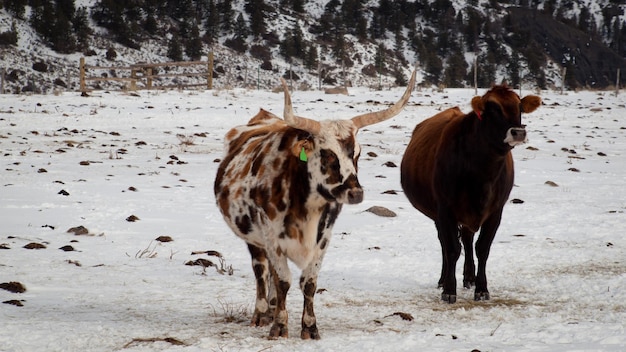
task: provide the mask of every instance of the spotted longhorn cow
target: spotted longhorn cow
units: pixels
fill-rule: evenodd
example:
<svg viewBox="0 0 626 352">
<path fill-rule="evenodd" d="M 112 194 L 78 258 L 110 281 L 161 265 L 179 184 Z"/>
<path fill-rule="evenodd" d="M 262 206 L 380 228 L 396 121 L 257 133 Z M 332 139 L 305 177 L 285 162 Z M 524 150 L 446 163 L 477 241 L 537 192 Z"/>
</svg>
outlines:
<svg viewBox="0 0 626 352">
<path fill-rule="evenodd" d="M 481 97 L 475 96 L 471 102 L 473 111 L 465 115 L 459 108 L 448 109 L 418 124 L 414 130 L 401 162 L 401 183 L 405 194 L 414 207 L 434 221 L 442 250 L 442 268 L 439 284 L 443 289 L 441 299 L 452 304 L 456 301 L 456 284 L 455 267 L 461 251 L 460 236 L 465 251 L 464 276 L 463 284 L 467 288 L 475 285 L 474 300 L 486 300 L 490 298 L 487 285 L 486 264 L 493 239 L 500 224 L 503 209 L 512 188 L 514 179 L 514 169 L 511 151 L 513 147 L 526 141 L 526 131 L 521 122 L 521 114 L 534 112 L 541 103 L 541 99 L 533 94 L 521 98 L 507 86 L 495 86 Z M 476 275 L 472 248 L 474 235 L 480 228 L 480 233 L 476 245 L 476 254 L 478 261 L 478 270 Z"/>
<path fill-rule="evenodd" d="M 314 312 L 314 298 L 317 288 L 317 277 L 332 234 L 332 229 L 343 204 L 357 204 L 363 200 L 363 190 L 357 177 L 357 162 L 361 149 L 355 137 L 359 129 L 388 119 L 401 112 L 410 97 L 415 81 L 415 71 L 406 90 L 400 100 L 386 110 L 368 113 L 345 120 L 316 120 L 295 116 L 289 92 L 284 81 L 284 120 L 263 109 L 245 125 L 236 127 L 227 132 L 225 139 L 225 156 L 219 165 L 214 185 L 216 202 L 227 224 L 235 234 L 246 242 L 252 259 L 252 266 L 256 281 L 256 301 L 251 326 L 263 326 L 271 324 L 269 338 L 288 337 L 288 316 L 285 304 L 287 292 L 292 284 L 288 260 L 296 264 L 302 271 L 299 284 L 304 297 L 301 339 L 320 339 Z"/>
</svg>

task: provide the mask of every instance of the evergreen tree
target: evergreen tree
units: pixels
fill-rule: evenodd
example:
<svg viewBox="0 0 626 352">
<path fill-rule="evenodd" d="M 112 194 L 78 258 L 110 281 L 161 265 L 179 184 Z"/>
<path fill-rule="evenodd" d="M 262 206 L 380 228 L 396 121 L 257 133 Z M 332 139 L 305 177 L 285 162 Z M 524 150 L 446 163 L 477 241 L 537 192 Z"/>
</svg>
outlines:
<svg viewBox="0 0 626 352">
<path fill-rule="evenodd" d="M 363 15 L 362 2 L 361 0 L 344 0 L 340 7 L 340 11 L 339 15 L 342 20 L 343 26 L 348 32 L 357 36 L 358 38 L 363 40 L 366 39 L 366 24 L 367 22 Z"/>
<path fill-rule="evenodd" d="M 147 12 L 146 17 L 143 28 L 147 33 L 151 35 L 155 35 L 157 32 L 158 28 L 158 24 L 155 17 L 153 13 Z"/>
<path fill-rule="evenodd" d="M 244 7 L 244 10 L 249 14 L 250 22 L 250 30 L 255 36 L 260 37 L 266 32 L 265 15 L 266 10 L 266 6 L 263 0 L 246 0 Z"/>
<path fill-rule="evenodd" d="M 72 29 L 72 25 L 69 19 L 61 9 L 57 8 L 55 22 L 51 27 L 51 31 L 49 39 L 54 50 L 61 53 L 72 53 L 76 48 L 76 44 Z"/>
<path fill-rule="evenodd" d="M 279 49 L 282 55 L 287 59 L 296 58 L 300 59 L 304 61 L 307 55 L 306 46 L 303 38 L 303 34 L 299 25 L 296 21 L 285 36 L 284 40 L 280 44 Z"/>
<path fill-rule="evenodd" d="M 170 40 L 169 39 L 168 44 L 167 57 L 174 61 L 182 61 L 183 59 L 183 52 L 181 47 L 180 38 L 175 33 Z"/>
<path fill-rule="evenodd" d="M 591 34 L 595 34 L 597 30 L 594 22 L 588 7 L 584 6 L 580 9 L 577 28 L 584 32 Z"/>
<path fill-rule="evenodd" d="M 140 14 L 141 10 L 138 3 L 121 0 L 99 0 L 92 8 L 91 16 L 97 24 L 109 30 L 114 37 L 116 41 L 131 48 L 137 49 L 141 48 L 139 44 L 140 26 L 137 22 L 140 18 Z"/>
<path fill-rule="evenodd" d="M 49 0 L 42 0 L 38 3 L 33 4 L 30 20 L 32 25 L 35 30 L 48 44 L 54 50 L 63 53 L 72 53 L 76 48 L 76 41 L 73 32 L 70 20 L 74 15 L 74 5 L 73 0 L 56 1 L 55 3 Z"/>
<path fill-rule="evenodd" d="M 236 38 L 240 39 L 245 41 L 245 40 L 249 34 L 249 31 L 245 21 L 242 14 L 240 13 L 239 13 L 235 21 L 234 30 L 234 34 Z"/>
<path fill-rule="evenodd" d="M 477 51 L 478 47 L 477 46 L 481 30 L 481 25 L 484 21 L 483 16 L 475 9 L 470 7 L 466 9 L 467 13 L 467 23 L 464 27 L 463 33 L 466 45 L 468 51 Z"/>
<path fill-rule="evenodd" d="M 51 1 L 46 0 L 42 0 L 39 4 L 33 5 L 31 11 L 30 22 L 34 30 L 46 40 L 48 40 L 51 36 L 51 29 L 55 19 L 55 15 L 53 10 L 53 6 Z"/>
<path fill-rule="evenodd" d="M 404 51 L 404 37 L 402 31 L 399 29 L 397 29 L 394 36 L 395 40 L 395 44 L 394 48 L 396 55 L 400 60 L 404 60 L 403 49 Z"/>
<path fill-rule="evenodd" d="M 467 64 L 464 57 L 463 52 L 461 52 L 460 48 L 455 49 L 447 60 L 447 66 L 444 72 L 443 82 L 446 87 L 457 88 L 464 87 L 465 83 L 464 80 L 466 76 L 467 68 Z"/>
<path fill-rule="evenodd" d="M 337 22 L 336 19 L 337 9 L 340 4 L 340 0 L 330 0 L 325 6 L 324 11 L 320 17 L 319 22 L 319 34 L 322 40 L 330 42 L 335 38 L 337 30 L 336 26 Z"/>
<path fill-rule="evenodd" d="M 318 22 L 319 22 L 319 26 L 317 28 L 318 33 L 320 38 L 324 41 L 329 41 L 331 37 L 332 29 L 333 15 L 327 12 L 324 12 L 321 16 Z"/>
<path fill-rule="evenodd" d="M 193 0 L 167 0 L 167 4 L 168 12 L 169 16 L 173 18 L 181 21 L 186 22 L 192 21 L 196 19 L 193 3 Z"/>
<path fill-rule="evenodd" d="M 422 59 L 425 67 L 426 75 L 426 79 L 432 84 L 438 84 L 440 81 L 443 69 L 443 63 L 440 57 L 433 51 L 427 51 L 425 56 Z"/>
<path fill-rule="evenodd" d="M 346 45 L 345 40 L 345 32 L 339 27 L 334 34 L 335 35 L 331 46 L 331 50 L 338 63 L 347 58 L 347 54 L 345 46 Z"/>
<path fill-rule="evenodd" d="M 304 8 L 305 0 L 291 0 L 292 8 L 294 12 L 299 13 L 304 13 Z"/>
<path fill-rule="evenodd" d="M 220 29 L 226 33 L 230 33 L 234 26 L 234 11 L 232 7 L 232 0 L 223 0 L 217 4 L 220 21 Z"/>
<path fill-rule="evenodd" d="M 373 39 L 379 39 L 384 37 L 385 31 L 389 29 L 389 23 L 393 15 L 394 8 L 393 4 L 391 0 L 379 0 L 378 6 L 374 12 L 373 10 L 373 15 L 369 30 L 370 36 Z"/>
<path fill-rule="evenodd" d="M 217 41 L 219 32 L 219 16 L 218 9 L 216 5 L 214 0 L 210 0 L 206 13 L 205 18 L 206 16 L 205 29 L 205 38 L 208 43 L 211 44 L 216 41 Z"/>
<path fill-rule="evenodd" d="M 16 45 L 18 41 L 18 35 L 15 22 L 12 22 L 11 29 L 8 31 L 4 32 L 0 32 L 0 46 L 5 45 Z"/>
<path fill-rule="evenodd" d="M 9 13 L 13 14 L 16 18 L 23 20 L 25 19 L 25 7 L 28 3 L 28 0 L 4 0 L 4 5 Z"/>
<path fill-rule="evenodd" d="M 521 60 L 521 55 L 515 51 L 511 56 L 506 67 L 507 72 L 509 80 L 509 86 L 513 87 L 517 87 L 521 84 L 520 72 L 521 68 L 519 63 Z"/>
<path fill-rule="evenodd" d="M 386 66 L 385 53 L 386 49 L 383 43 L 380 43 L 377 47 L 376 54 L 375 52 L 374 63 L 377 71 L 380 75 L 386 71 Z"/>
<path fill-rule="evenodd" d="M 76 12 L 74 18 L 73 25 L 73 29 L 76 35 L 76 42 L 78 50 L 86 50 L 89 46 L 89 36 L 93 34 L 93 32 L 89 25 L 88 15 L 86 7 L 80 7 Z"/>
<path fill-rule="evenodd" d="M 484 88 L 489 88 L 496 83 L 496 62 L 493 53 L 489 51 L 485 53 L 481 53 L 477 58 L 478 62 L 477 63 L 477 86 Z M 472 84 L 473 82 L 473 73 L 474 69 L 472 66 L 471 73 Z"/>
<path fill-rule="evenodd" d="M 200 38 L 199 29 L 197 23 L 194 23 L 191 28 L 190 32 L 190 36 L 185 41 L 185 52 L 188 57 L 192 60 L 199 60 L 202 54 L 202 42 Z"/>
<path fill-rule="evenodd" d="M 314 69 L 317 67 L 319 58 L 318 55 L 318 51 L 315 45 L 314 46 L 313 44 L 308 46 L 308 50 L 306 52 L 306 56 L 304 60 L 304 66 L 308 69 Z"/>
<path fill-rule="evenodd" d="M 622 57 L 626 57 L 626 21 L 623 21 L 621 25 L 619 40 L 618 45 L 618 54 L 622 56 Z M 626 76 L 626 73 L 623 75 Z"/>
</svg>

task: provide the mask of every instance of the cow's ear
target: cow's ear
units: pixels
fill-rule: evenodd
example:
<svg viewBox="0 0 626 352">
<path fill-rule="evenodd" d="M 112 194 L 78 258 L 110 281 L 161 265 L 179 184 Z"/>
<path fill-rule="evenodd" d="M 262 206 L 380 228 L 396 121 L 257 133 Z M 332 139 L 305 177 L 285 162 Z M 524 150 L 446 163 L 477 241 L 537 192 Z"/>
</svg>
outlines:
<svg viewBox="0 0 626 352">
<path fill-rule="evenodd" d="M 480 96 L 476 96 L 472 98 L 471 103 L 471 104 L 473 111 L 481 113 L 484 112 L 484 103 L 481 97 Z"/>
<path fill-rule="evenodd" d="M 307 158 L 310 154 L 312 150 L 312 144 L 309 140 L 305 139 L 303 140 L 298 140 L 292 147 L 291 151 L 294 156 L 302 159 L 303 157 L 302 153 L 306 154 Z"/>
<path fill-rule="evenodd" d="M 523 113 L 530 113 L 536 110 L 541 104 L 541 98 L 537 96 L 531 95 L 529 95 L 524 97 L 521 101 L 521 105 Z"/>
</svg>

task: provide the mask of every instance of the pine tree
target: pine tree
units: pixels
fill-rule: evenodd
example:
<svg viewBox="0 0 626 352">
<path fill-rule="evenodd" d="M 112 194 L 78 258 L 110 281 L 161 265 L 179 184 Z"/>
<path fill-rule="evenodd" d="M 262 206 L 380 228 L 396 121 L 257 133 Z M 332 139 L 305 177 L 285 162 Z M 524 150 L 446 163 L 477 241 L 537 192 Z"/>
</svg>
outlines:
<svg viewBox="0 0 626 352">
<path fill-rule="evenodd" d="M 438 84 L 440 81 L 443 69 L 443 63 L 440 57 L 433 51 L 429 50 L 423 58 L 426 74 L 426 79 L 432 84 Z"/>
<path fill-rule="evenodd" d="M 9 13 L 13 14 L 16 18 L 23 20 L 25 19 L 25 7 L 28 3 L 28 0 L 5 0 L 4 5 Z"/>
<path fill-rule="evenodd" d="M 182 61 L 183 59 L 183 52 L 181 47 L 180 38 L 175 33 L 170 40 L 169 39 L 168 46 L 167 57 L 174 61 Z"/>
<path fill-rule="evenodd" d="M 304 60 L 304 64 L 307 69 L 315 69 L 317 66 L 319 58 L 318 57 L 318 51 L 315 45 L 314 46 L 313 44 L 308 46 L 308 50 L 307 50 L 305 59 Z"/>
<path fill-rule="evenodd" d="M 514 87 L 519 86 L 521 82 L 520 73 L 521 68 L 519 63 L 521 60 L 521 55 L 515 51 L 511 56 L 506 67 L 509 80 L 509 86 Z"/>
<path fill-rule="evenodd" d="M 486 51 L 486 53 L 481 53 L 477 58 L 477 87 L 489 88 L 496 83 L 496 62 L 493 53 L 490 51 Z M 473 81 L 473 72 L 474 68 L 472 66 L 471 75 Z"/>
<path fill-rule="evenodd" d="M 220 19 L 220 28 L 223 32 L 227 33 L 231 32 L 234 26 L 234 11 L 232 7 L 232 0 L 223 0 L 218 3 L 218 11 Z"/>
<path fill-rule="evenodd" d="M 320 17 L 319 22 L 319 34 L 322 40 L 326 41 L 330 41 L 334 40 L 337 31 L 336 24 L 337 23 L 336 19 L 337 9 L 340 4 L 340 0 L 330 0 L 325 6 L 324 11 Z M 339 18 L 339 23 L 341 20 Z"/>
<path fill-rule="evenodd" d="M 191 28 L 190 32 L 190 36 L 185 41 L 185 52 L 188 57 L 192 60 L 199 60 L 202 54 L 202 42 L 200 38 L 199 29 L 197 23 L 194 23 Z"/>
<path fill-rule="evenodd" d="M 210 0 L 206 13 L 205 18 L 206 16 L 205 29 L 205 40 L 210 44 L 217 41 L 219 32 L 219 16 L 218 9 L 216 5 L 214 0 Z"/>
<path fill-rule="evenodd" d="M 304 13 L 304 8 L 305 0 L 291 0 L 292 8 L 294 12 L 300 13 Z"/>
<path fill-rule="evenodd" d="M 89 26 L 88 15 L 86 7 L 80 7 L 76 12 L 74 18 L 73 25 L 73 29 L 76 35 L 77 49 L 80 50 L 86 50 L 89 46 L 89 38 L 93 33 L 92 29 Z"/>
<path fill-rule="evenodd" d="M 447 66 L 444 72 L 443 82 L 446 87 L 457 88 L 464 87 L 464 80 L 466 76 L 467 64 L 464 57 L 463 52 L 457 47 L 448 58 L 447 62 Z"/>
<path fill-rule="evenodd" d="M 290 61 L 291 58 L 296 58 L 300 59 L 304 61 L 307 55 L 306 47 L 306 43 L 304 42 L 302 30 L 297 22 L 295 22 L 286 34 L 284 40 L 280 44 L 279 48 L 280 52 L 284 57 Z"/>
<path fill-rule="evenodd" d="M 380 43 L 377 47 L 376 54 L 375 52 L 374 62 L 376 69 L 379 74 L 384 73 L 386 70 L 386 66 L 385 53 L 386 49 L 383 43 Z"/>
<path fill-rule="evenodd" d="M 3 45 L 16 45 L 18 41 L 18 35 L 15 22 L 13 22 L 12 21 L 11 30 L 4 32 L 0 32 L 0 46 Z"/>
<path fill-rule="evenodd" d="M 76 44 L 74 36 L 72 30 L 72 26 L 69 19 L 63 11 L 58 9 L 56 15 L 55 21 L 52 26 L 50 35 L 49 39 L 54 50 L 61 53 L 69 53 L 73 52 L 76 48 Z"/>
<path fill-rule="evenodd" d="M 331 47 L 331 50 L 337 61 L 340 62 L 346 59 L 347 54 L 345 46 L 345 33 L 343 30 L 339 30 L 335 33 L 335 37 Z"/>
<path fill-rule="evenodd" d="M 266 5 L 263 0 L 246 0 L 244 7 L 244 10 L 249 14 L 250 22 L 250 30 L 252 34 L 260 38 L 266 31 L 265 17 Z"/>
<path fill-rule="evenodd" d="M 234 27 L 234 33 L 235 37 L 245 41 L 245 40 L 249 34 L 249 31 L 244 18 L 243 19 L 243 14 L 239 13 L 236 19 Z"/>
</svg>

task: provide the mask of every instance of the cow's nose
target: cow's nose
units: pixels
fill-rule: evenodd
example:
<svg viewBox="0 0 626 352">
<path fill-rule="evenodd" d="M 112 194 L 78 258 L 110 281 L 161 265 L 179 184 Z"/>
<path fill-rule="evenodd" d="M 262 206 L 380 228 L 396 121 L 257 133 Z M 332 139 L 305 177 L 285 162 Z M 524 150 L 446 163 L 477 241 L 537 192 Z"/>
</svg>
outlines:
<svg viewBox="0 0 626 352">
<path fill-rule="evenodd" d="M 360 188 L 353 188 L 348 191 L 348 203 L 351 204 L 357 204 L 362 202 L 363 201 L 363 197 L 364 191 Z"/>
<path fill-rule="evenodd" d="M 511 130 L 511 134 L 514 140 L 517 141 L 525 141 L 526 139 L 526 130 L 523 128 L 512 128 Z"/>
</svg>

